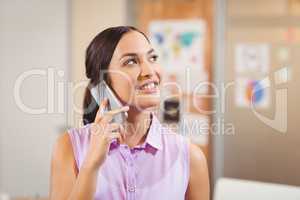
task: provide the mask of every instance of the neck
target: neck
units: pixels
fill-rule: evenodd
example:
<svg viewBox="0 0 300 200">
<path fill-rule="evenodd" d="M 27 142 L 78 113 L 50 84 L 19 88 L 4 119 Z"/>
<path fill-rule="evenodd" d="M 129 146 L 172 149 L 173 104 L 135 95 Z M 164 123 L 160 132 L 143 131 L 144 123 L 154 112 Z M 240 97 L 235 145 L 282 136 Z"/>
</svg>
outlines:
<svg viewBox="0 0 300 200">
<path fill-rule="evenodd" d="M 128 117 L 126 122 L 125 125 L 126 137 L 125 135 L 124 141 L 128 146 L 133 147 L 142 143 L 145 141 L 147 135 L 147 131 L 150 125 L 151 119 L 151 115 L 150 111 L 146 110 L 141 111 L 136 109 L 135 107 L 130 107 L 129 111 L 126 113 L 128 113 Z"/>
</svg>

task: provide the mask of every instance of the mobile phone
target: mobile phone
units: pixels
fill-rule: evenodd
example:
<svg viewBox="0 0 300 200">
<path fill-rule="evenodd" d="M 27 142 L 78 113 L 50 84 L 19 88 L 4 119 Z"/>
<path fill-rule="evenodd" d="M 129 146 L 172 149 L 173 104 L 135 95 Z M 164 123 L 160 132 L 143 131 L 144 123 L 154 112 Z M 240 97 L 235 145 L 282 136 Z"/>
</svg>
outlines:
<svg viewBox="0 0 300 200">
<path fill-rule="evenodd" d="M 119 108 L 123 106 L 119 100 L 114 93 L 106 83 L 104 80 L 94 87 L 90 88 L 90 91 L 93 97 L 99 106 L 100 106 L 100 103 L 106 98 L 109 100 L 108 105 L 103 112 L 104 113 L 110 111 L 108 110 L 113 110 Z M 113 122 L 120 123 L 124 123 L 128 116 L 128 113 L 126 112 L 122 112 L 117 114 L 113 116 Z"/>
</svg>

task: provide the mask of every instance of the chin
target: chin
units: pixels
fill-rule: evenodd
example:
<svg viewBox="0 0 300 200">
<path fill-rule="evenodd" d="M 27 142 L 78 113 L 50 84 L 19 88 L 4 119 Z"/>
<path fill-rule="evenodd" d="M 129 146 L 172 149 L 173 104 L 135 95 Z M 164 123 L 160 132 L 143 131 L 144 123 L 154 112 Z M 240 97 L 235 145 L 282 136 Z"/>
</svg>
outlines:
<svg viewBox="0 0 300 200">
<path fill-rule="evenodd" d="M 142 110 L 146 110 L 150 109 L 151 110 L 159 107 L 160 103 L 160 97 L 156 95 L 157 96 L 148 95 L 146 95 L 141 97 L 136 98 L 136 106 L 137 108 Z"/>
</svg>

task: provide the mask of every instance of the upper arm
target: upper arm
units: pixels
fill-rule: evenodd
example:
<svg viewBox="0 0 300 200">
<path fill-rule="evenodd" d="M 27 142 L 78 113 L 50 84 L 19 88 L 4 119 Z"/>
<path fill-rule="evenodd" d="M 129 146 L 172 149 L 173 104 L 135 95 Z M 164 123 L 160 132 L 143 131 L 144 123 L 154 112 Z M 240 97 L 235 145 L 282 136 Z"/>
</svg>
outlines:
<svg viewBox="0 0 300 200">
<path fill-rule="evenodd" d="M 189 148 L 190 154 L 190 175 L 187 193 L 186 198 L 189 200 L 209 200 L 209 180 L 207 164 L 205 156 L 202 151 L 199 147 L 191 143 Z"/>
<path fill-rule="evenodd" d="M 56 142 L 53 149 L 52 156 L 51 165 L 50 198 L 51 200 L 62 199 L 66 199 L 71 192 L 73 186 L 75 182 L 78 171 L 76 166 L 74 157 L 71 142 L 68 133 L 65 133 L 59 137 Z"/>
</svg>

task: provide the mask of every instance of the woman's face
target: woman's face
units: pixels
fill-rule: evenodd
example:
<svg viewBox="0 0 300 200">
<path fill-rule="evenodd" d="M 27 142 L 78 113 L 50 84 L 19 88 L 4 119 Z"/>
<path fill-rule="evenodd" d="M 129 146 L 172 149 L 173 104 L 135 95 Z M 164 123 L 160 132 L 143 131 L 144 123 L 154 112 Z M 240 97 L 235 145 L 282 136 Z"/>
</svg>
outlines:
<svg viewBox="0 0 300 200">
<path fill-rule="evenodd" d="M 109 77 L 111 82 L 111 86 L 114 90 L 121 101 L 140 110 L 158 106 L 160 101 L 160 90 L 159 88 L 161 80 L 161 69 L 157 61 L 157 55 L 151 45 L 143 35 L 136 31 L 131 31 L 123 35 L 123 36 L 116 47 L 109 66 Z"/>
</svg>

